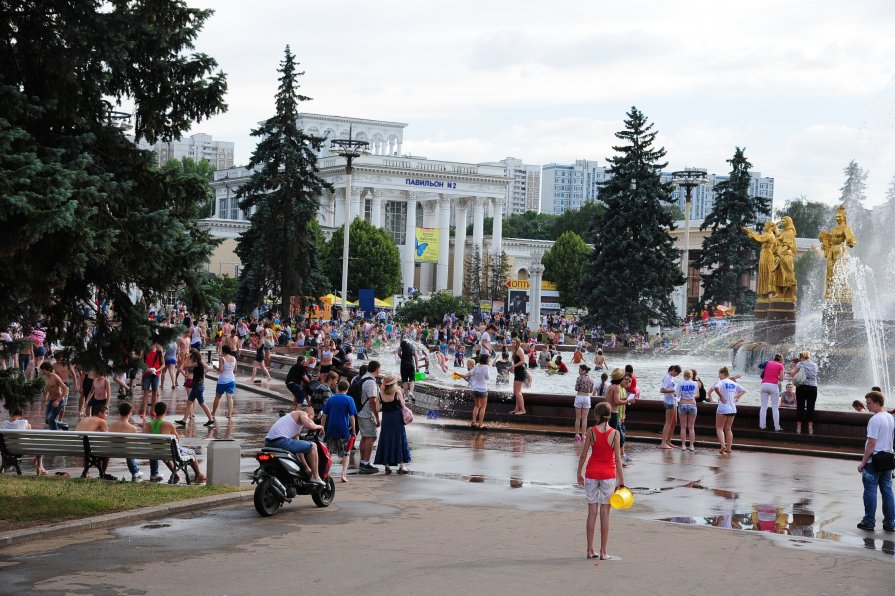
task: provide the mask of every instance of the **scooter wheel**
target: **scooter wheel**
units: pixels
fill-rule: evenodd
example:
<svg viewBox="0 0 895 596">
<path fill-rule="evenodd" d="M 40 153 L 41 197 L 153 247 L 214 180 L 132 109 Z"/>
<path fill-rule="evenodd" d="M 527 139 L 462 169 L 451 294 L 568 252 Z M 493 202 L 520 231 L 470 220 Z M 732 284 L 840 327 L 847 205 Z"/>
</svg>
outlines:
<svg viewBox="0 0 895 596">
<path fill-rule="evenodd" d="M 312 499 L 318 507 L 328 507 L 333 501 L 335 494 L 335 483 L 331 476 L 328 476 L 325 480 L 325 486 L 319 490 L 312 493 Z"/>
<path fill-rule="evenodd" d="M 268 517 L 276 513 L 281 506 L 282 502 L 271 486 L 272 482 L 270 477 L 261 481 L 257 486 L 254 493 L 254 505 L 259 514 L 264 517 Z"/>
</svg>

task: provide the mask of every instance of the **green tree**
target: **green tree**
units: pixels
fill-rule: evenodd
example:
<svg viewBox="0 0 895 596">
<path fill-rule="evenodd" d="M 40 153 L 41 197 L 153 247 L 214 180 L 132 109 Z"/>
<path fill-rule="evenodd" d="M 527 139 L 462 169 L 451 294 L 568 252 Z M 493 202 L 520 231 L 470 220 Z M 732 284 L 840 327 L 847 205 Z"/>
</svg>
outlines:
<svg viewBox="0 0 895 596">
<path fill-rule="evenodd" d="M 445 314 L 454 313 L 459 318 L 464 318 L 473 312 L 473 306 L 466 298 L 453 295 L 447 292 L 438 292 L 428 298 L 415 296 L 396 309 L 395 318 L 402 323 L 418 322 L 427 321 L 431 324 L 441 323 Z"/>
<path fill-rule="evenodd" d="M 805 196 L 801 198 L 787 201 L 778 216 L 791 216 L 798 236 L 804 238 L 817 238 L 821 230 L 828 229 L 834 225 L 835 219 L 835 207 L 819 202 L 806 200 Z"/>
<path fill-rule="evenodd" d="M 153 339 L 165 341 L 177 331 L 148 320 L 146 304 L 160 301 L 182 285 L 193 289 L 215 243 L 196 220 L 205 202 L 205 181 L 194 173 L 158 170 L 150 156 L 124 135 L 131 115 L 112 112 L 113 105 L 132 104 L 134 139 L 152 141 L 177 139 L 196 122 L 225 110 L 226 80 L 213 58 L 193 51 L 193 42 L 212 11 L 190 8 L 180 1 L 97 2 L 93 0 L 48 0 L 39 3 L 20 1 L 4 2 L 0 11 L 0 41 L 3 58 L 0 62 L 0 219 L 5 237 L 0 252 L 0 323 L 42 321 L 51 341 L 65 345 L 75 364 L 102 372 L 134 365 L 131 355 L 147 347 Z"/>
<path fill-rule="evenodd" d="M 476 249 L 472 253 L 465 256 L 464 271 L 464 281 L 463 294 L 465 298 L 478 306 L 482 296 L 482 261 L 480 251 Z"/>
<path fill-rule="evenodd" d="M 869 211 L 863 206 L 866 199 L 866 181 L 868 174 L 859 166 L 855 160 L 851 160 L 847 167 L 843 171 L 847 177 L 841 190 L 840 201 L 845 207 L 849 225 L 855 233 L 856 237 L 860 239 L 865 231 L 870 227 L 870 220 Z M 863 255 L 867 255 L 867 245 L 859 241 L 856 250 Z"/>
<path fill-rule="evenodd" d="M 198 215 L 201 218 L 205 218 L 210 217 L 213 212 L 214 191 L 211 187 L 215 168 L 208 160 L 204 159 L 197 161 L 189 157 L 184 157 L 179 160 L 169 160 L 162 166 L 161 170 L 166 174 L 177 177 L 188 177 L 205 181 L 205 186 L 203 195 L 206 200 L 201 205 Z"/>
<path fill-rule="evenodd" d="M 582 238 L 586 243 L 594 243 L 594 228 L 599 222 L 605 210 L 603 205 L 594 201 L 586 201 L 580 208 L 563 212 L 554 219 L 549 239 L 556 241 L 566 232 L 573 232 Z"/>
<path fill-rule="evenodd" d="M 644 330 L 649 324 L 674 322 L 676 315 L 670 297 L 675 287 L 681 285 L 684 280 L 678 266 L 679 256 L 668 233 L 673 227 L 673 221 L 664 207 L 672 202 L 672 185 L 661 182 L 660 175 L 667 163 L 660 161 L 665 155 L 665 149 L 652 147 L 656 134 L 645 116 L 636 107 L 632 107 L 624 123 L 625 129 L 614 134 L 623 144 L 612 147 L 619 155 L 609 158 L 611 177 L 601 189 L 600 196 L 607 209 L 595 229 L 595 241 L 599 248 L 588 261 L 585 271 L 585 296 L 590 319 L 608 329 Z"/>
<path fill-rule="evenodd" d="M 557 283 L 561 304 L 567 307 L 578 307 L 584 305 L 582 292 L 585 265 L 592 251 L 580 236 L 574 232 L 566 231 L 558 238 L 552 248 L 545 253 L 542 259 L 544 267 L 544 279 Z"/>
<path fill-rule="evenodd" d="M 242 263 L 238 301 L 242 310 L 249 310 L 270 294 L 281 299 L 280 311 L 284 317 L 290 317 L 293 296 L 303 306 L 321 293 L 325 282 L 317 243 L 311 225 L 316 220 L 321 192 L 333 187 L 320 177 L 316 154 L 322 147 L 323 137 L 306 134 L 297 124 L 299 103 L 311 99 L 298 93 L 298 78 L 305 72 L 297 72 L 295 58 L 287 45 L 279 70 L 281 74 L 276 99 L 276 114 L 250 133 L 260 138 L 247 167 L 255 170 L 250 179 L 239 189 L 240 207 L 245 211 L 254 210 L 250 218 L 251 226 L 238 240 L 236 252 Z"/>
<path fill-rule="evenodd" d="M 770 202 L 767 198 L 749 195 L 751 177 L 749 173 L 752 164 L 747 159 L 742 148 L 737 147 L 732 158 L 726 161 L 732 165 L 728 179 L 714 186 L 715 199 L 712 210 L 700 226 L 701 230 L 711 229 L 711 234 L 704 239 L 700 255 L 695 264 L 698 269 L 705 271 L 702 276 L 703 295 L 699 302 L 699 309 L 709 308 L 726 303 L 734 305 L 739 312 L 745 312 L 755 303 L 754 292 L 748 287 L 748 277 L 755 269 L 758 257 L 758 245 L 749 238 L 742 229 L 757 226 L 761 216 L 770 216 Z"/>
<path fill-rule="evenodd" d="M 509 269 L 509 261 L 506 253 L 503 251 L 498 254 L 487 255 L 488 266 L 486 299 L 491 300 L 498 300 L 505 299 L 507 291 L 506 283 L 508 279 Z"/>
<path fill-rule="evenodd" d="M 350 233 L 348 280 L 348 293 L 351 300 L 358 298 L 358 289 L 367 288 L 374 289 L 377 297 L 382 298 L 401 293 L 402 283 L 400 253 L 391 236 L 386 230 L 374 226 L 368 221 L 359 218 L 352 221 Z M 327 246 L 326 273 L 331 288 L 341 288 L 342 265 L 344 225 L 335 230 Z"/>
<path fill-rule="evenodd" d="M 826 261 L 820 252 L 812 250 L 805 253 L 794 262 L 794 270 L 797 282 L 797 301 L 803 312 L 816 311 L 823 306 L 823 294 L 825 279 Z"/>
</svg>

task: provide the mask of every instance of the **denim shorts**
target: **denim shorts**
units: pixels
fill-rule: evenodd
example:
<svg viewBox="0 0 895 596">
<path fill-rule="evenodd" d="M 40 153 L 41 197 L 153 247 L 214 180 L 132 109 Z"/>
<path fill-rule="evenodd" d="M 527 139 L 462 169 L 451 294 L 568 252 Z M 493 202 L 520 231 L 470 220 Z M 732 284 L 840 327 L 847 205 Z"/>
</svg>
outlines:
<svg viewBox="0 0 895 596">
<path fill-rule="evenodd" d="M 673 403 L 663 402 L 664 408 L 666 410 L 670 410 L 675 408 L 677 404 Z"/>
<path fill-rule="evenodd" d="M 198 385 L 194 385 L 191 389 L 188 397 L 188 401 L 198 401 L 199 404 L 204 404 L 204 387 L 203 383 Z"/>
<path fill-rule="evenodd" d="M 144 391 L 157 391 L 159 387 L 160 377 L 159 375 L 155 375 L 143 374 L 141 386 Z"/>
<path fill-rule="evenodd" d="M 264 443 L 265 447 L 270 447 L 285 450 L 294 453 L 302 453 L 302 454 L 310 452 L 312 446 L 312 442 L 282 437 L 279 437 L 274 439 L 265 439 Z"/>
<path fill-rule="evenodd" d="M 682 404 L 678 406 L 678 413 L 681 415 L 697 415 L 697 406 L 693 404 Z"/>
</svg>

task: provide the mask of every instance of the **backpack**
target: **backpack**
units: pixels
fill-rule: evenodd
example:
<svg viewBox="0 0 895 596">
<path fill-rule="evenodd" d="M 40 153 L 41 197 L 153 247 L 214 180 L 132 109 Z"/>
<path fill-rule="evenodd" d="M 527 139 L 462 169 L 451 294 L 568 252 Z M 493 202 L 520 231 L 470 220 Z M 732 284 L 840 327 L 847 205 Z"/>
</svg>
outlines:
<svg viewBox="0 0 895 596">
<path fill-rule="evenodd" d="M 363 394 L 362 390 L 364 381 L 371 381 L 375 383 L 375 379 L 371 377 L 363 378 L 360 376 L 356 376 L 352 381 L 347 392 L 347 393 L 354 401 L 357 412 L 360 412 L 366 402 L 363 399 Z"/>
</svg>

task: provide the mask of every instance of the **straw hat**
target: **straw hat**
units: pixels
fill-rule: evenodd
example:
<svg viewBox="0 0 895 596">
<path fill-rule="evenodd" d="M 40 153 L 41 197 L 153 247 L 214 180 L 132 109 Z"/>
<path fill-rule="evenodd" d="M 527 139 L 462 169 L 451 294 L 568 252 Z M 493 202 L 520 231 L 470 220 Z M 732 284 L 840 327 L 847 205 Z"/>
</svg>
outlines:
<svg viewBox="0 0 895 596">
<path fill-rule="evenodd" d="M 396 376 L 394 374 L 390 374 L 384 377 L 382 382 L 384 386 L 388 386 L 396 384 L 398 380 Z"/>
<path fill-rule="evenodd" d="M 611 374 L 611 381 L 619 381 L 623 379 L 625 375 L 624 370 L 620 368 L 615 368 Z"/>
</svg>

